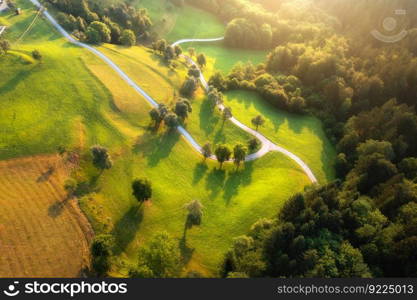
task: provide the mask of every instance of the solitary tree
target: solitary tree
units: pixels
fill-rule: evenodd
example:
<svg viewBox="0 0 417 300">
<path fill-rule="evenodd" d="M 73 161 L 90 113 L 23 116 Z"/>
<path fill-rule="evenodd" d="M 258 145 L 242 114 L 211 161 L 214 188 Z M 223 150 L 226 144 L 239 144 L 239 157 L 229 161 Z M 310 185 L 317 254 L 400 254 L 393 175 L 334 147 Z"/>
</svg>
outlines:
<svg viewBox="0 0 417 300">
<path fill-rule="evenodd" d="M 93 165 L 97 168 L 102 170 L 111 168 L 113 163 L 107 149 L 101 146 L 97 145 L 92 147 L 91 146 L 91 151 L 93 158 Z"/>
<path fill-rule="evenodd" d="M 256 127 L 256 131 L 258 131 L 259 126 L 261 126 L 265 123 L 265 119 L 260 115 L 257 116 L 251 120 L 252 124 Z"/>
<path fill-rule="evenodd" d="M 165 51 L 167 47 L 167 43 L 166 40 L 162 39 L 156 42 L 156 49 L 161 53 L 159 54 L 163 54 Z"/>
<path fill-rule="evenodd" d="M 177 102 L 175 106 L 175 112 L 179 118 L 183 119 L 183 120 L 187 118 L 189 113 L 193 112 L 192 111 L 192 107 L 190 103 L 187 99 L 181 98 L 177 101 Z"/>
<path fill-rule="evenodd" d="M 231 152 L 229 148 L 227 146 L 221 145 L 215 150 L 215 154 L 217 159 L 220 164 L 220 169 L 221 169 L 224 162 L 229 160 L 231 156 Z"/>
<path fill-rule="evenodd" d="M 190 47 L 189 49 L 188 47 L 188 52 L 190 57 L 192 57 L 196 55 L 196 53 L 195 48 Z"/>
<path fill-rule="evenodd" d="M 223 119 L 223 124 L 224 126 L 224 122 L 229 119 L 233 117 L 232 113 L 232 109 L 229 107 L 224 107 L 222 115 Z"/>
<path fill-rule="evenodd" d="M 206 66 L 207 62 L 205 55 L 202 53 L 198 55 L 197 60 L 197 61 L 200 66 L 201 67 L 202 67 Z"/>
<path fill-rule="evenodd" d="M 233 158 L 235 163 L 237 167 L 238 169 L 239 167 L 241 162 L 245 160 L 246 156 L 247 150 L 243 145 L 239 144 L 234 147 L 234 156 Z"/>
<path fill-rule="evenodd" d="M 206 159 L 212 156 L 212 148 L 210 143 L 206 143 L 202 148 L 202 153 L 205 159 Z"/>
<path fill-rule="evenodd" d="M 251 152 L 257 149 L 259 145 L 259 140 L 255 138 L 254 138 L 250 140 L 249 139 L 248 146 L 250 152 L 251 150 Z"/>
<path fill-rule="evenodd" d="M 179 121 L 177 115 L 174 113 L 170 112 L 165 116 L 164 121 L 165 125 L 171 130 L 175 129 L 179 124 Z"/>
<path fill-rule="evenodd" d="M 34 50 L 32 53 L 32 57 L 37 60 L 40 61 L 42 60 L 42 56 L 39 50 Z"/>
<path fill-rule="evenodd" d="M 142 203 L 143 202 L 151 198 L 152 196 L 152 189 L 151 182 L 146 179 L 135 179 L 132 184 L 132 188 L 133 192 L 132 193 L 137 200 L 138 201 Z"/>
<path fill-rule="evenodd" d="M 185 208 L 188 212 L 187 221 L 191 223 L 190 224 L 194 225 L 198 225 L 201 223 L 201 219 L 203 214 L 203 206 L 199 200 L 193 200 L 185 205 Z"/>
</svg>

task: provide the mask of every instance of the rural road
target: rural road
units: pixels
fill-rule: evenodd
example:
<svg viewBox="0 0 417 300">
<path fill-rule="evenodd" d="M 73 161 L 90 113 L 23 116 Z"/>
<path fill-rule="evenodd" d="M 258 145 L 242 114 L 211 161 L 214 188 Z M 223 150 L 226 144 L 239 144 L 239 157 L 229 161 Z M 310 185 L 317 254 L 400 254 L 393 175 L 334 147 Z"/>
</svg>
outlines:
<svg viewBox="0 0 417 300">
<path fill-rule="evenodd" d="M 158 107 L 158 103 L 137 84 L 118 66 L 109 58 L 100 51 L 93 47 L 84 43 L 80 42 L 74 38 L 60 26 L 46 9 L 42 12 L 49 22 L 71 43 L 86 49 L 93 53 L 100 58 L 114 70 L 118 73 L 120 77 L 132 87 L 136 91 L 146 99 L 152 106 L 156 108 Z M 317 183 L 318 181 L 309 167 L 299 157 L 287 150 L 275 144 L 258 132 L 243 124 L 233 117 L 229 120 L 243 130 L 251 134 L 260 140 L 262 144 L 261 149 L 257 152 L 247 156 L 246 161 L 252 161 L 261 157 L 271 151 L 275 151 L 280 152 L 292 159 L 301 167 L 312 183 Z M 185 128 L 181 126 L 178 126 L 178 130 L 184 137 L 198 152 L 202 153 L 202 148 Z M 219 41 L 223 39 L 223 37 L 219 38 L 209 39 L 184 39 L 176 42 L 172 45 L 177 45 L 188 42 L 208 42 Z M 208 84 L 201 71 L 200 80 L 205 89 L 208 90 Z M 30 0 L 34 5 L 40 9 L 44 9 L 38 0 Z M 184 55 L 185 58 L 191 63 L 196 65 L 196 63 L 190 58 Z M 219 109 L 224 109 L 221 105 Z M 216 159 L 214 156 L 212 159 Z"/>
</svg>

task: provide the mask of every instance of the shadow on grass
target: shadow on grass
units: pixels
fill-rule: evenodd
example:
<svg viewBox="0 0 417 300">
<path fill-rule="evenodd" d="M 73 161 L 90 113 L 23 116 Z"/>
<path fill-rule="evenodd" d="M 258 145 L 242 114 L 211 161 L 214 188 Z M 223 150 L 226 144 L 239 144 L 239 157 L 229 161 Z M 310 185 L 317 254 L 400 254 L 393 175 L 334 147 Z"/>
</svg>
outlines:
<svg viewBox="0 0 417 300">
<path fill-rule="evenodd" d="M 216 126 L 220 118 L 216 115 L 216 113 L 212 111 L 209 104 L 207 100 L 203 99 L 201 105 L 199 115 L 200 125 L 200 129 L 204 132 L 206 136 L 210 135 L 215 129 Z"/>
<path fill-rule="evenodd" d="M 253 166 L 253 162 L 247 162 L 242 166 L 241 164 L 240 168 L 232 172 L 229 172 L 228 176 L 224 184 L 224 189 L 223 198 L 228 205 L 233 197 L 237 196 L 239 192 L 240 187 L 249 185 L 252 181 L 252 174 L 254 169 Z"/>
<path fill-rule="evenodd" d="M 206 182 L 206 189 L 210 191 L 210 196 L 209 194 L 210 199 L 214 199 L 222 190 L 224 186 L 226 177 L 226 171 L 222 169 L 219 169 L 215 168 L 207 175 Z"/>
<path fill-rule="evenodd" d="M 147 158 L 148 166 L 153 167 L 157 166 L 161 160 L 168 157 L 176 144 L 180 140 L 180 135 L 178 131 L 167 131 L 160 134 L 153 132 L 145 132 L 142 136 L 138 137 L 134 146 L 133 147 L 133 153 L 137 154 L 142 153 L 145 158 Z"/>
<path fill-rule="evenodd" d="M 62 213 L 62 212 L 69 201 L 71 198 L 72 200 L 72 196 L 68 195 L 61 201 L 57 201 L 48 207 L 48 216 L 55 218 L 59 217 Z"/>
<path fill-rule="evenodd" d="M 50 166 L 47 171 L 43 172 L 37 179 L 36 182 L 39 183 L 47 181 L 53 174 L 55 170 L 55 168 L 51 166 Z"/>
<path fill-rule="evenodd" d="M 116 223 L 112 232 L 115 239 L 115 248 L 113 252 L 116 256 L 117 255 L 121 254 L 134 239 L 138 230 L 143 219 L 144 213 L 143 205 L 133 205 Z"/>
<path fill-rule="evenodd" d="M 182 237 L 179 242 L 179 247 L 183 265 L 187 265 L 189 261 L 190 261 L 195 250 L 195 248 L 192 248 L 187 245 L 187 235 L 186 237 L 187 232 L 193 225 L 191 220 L 189 216 L 187 216 L 184 226 L 183 236 Z"/>
<path fill-rule="evenodd" d="M 16 89 L 19 83 L 23 81 L 28 77 L 30 76 L 31 72 L 31 70 L 23 70 L 21 71 L 20 71 L 14 76 L 4 83 L 0 88 L 0 95 L 5 94 L 12 91 Z"/>
<path fill-rule="evenodd" d="M 204 162 L 199 162 L 201 163 L 197 163 L 194 169 L 193 180 L 192 184 L 195 185 L 199 183 L 206 173 L 208 169 L 208 167 L 206 163 Z"/>
</svg>

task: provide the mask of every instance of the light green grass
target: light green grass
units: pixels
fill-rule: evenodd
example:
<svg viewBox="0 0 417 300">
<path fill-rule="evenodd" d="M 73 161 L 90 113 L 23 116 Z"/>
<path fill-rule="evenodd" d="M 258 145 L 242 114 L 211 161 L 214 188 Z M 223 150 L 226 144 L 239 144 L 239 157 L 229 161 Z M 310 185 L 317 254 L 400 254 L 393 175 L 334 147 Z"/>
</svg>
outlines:
<svg viewBox="0 0 417 300">
<path fill-rule="evenodd" d="M 146 91 L 151 96 L 159 103 L 164 103 L 172 107 L 174 104 L 174 97 L 178 95 L 178 91 L 186 77 L 187 68 L 183 62 L 179 63 L 178 68 L 174 71 L 167 68 L 163 60 L 157 55 L 153 54 L 151 50 L 143 47 L 137 47 L 127 48 L 110 45 L 105 45 L 100 48 Z M 238 143 L 245 145 L 253 137 L 237 127 L 227 120 L 224 124 L 221 115 L 216 109 L 212 114 L 205 101 L 205 95 L 202 89 L 198 89 L 195 97 L 191 100 L 193 111 L 185 122 L 185 126 L 189 131 L 198 143 L 202 145 L 209 141 L 213 145 L 225 144 L 232 148 Z M 150 106 L 141 104 L 145 109 L 150 110 Z M 139 105 L 135 100 L 135 106 Z M 143 98 L 139 96 L 136 98 Z"/>
<path fill-rule="evenodd" d="M 85 68 L 81 57 L 87 57 L 94 60 L 94 57 L 79 48 L 71 46 L 58 36 L 46 22 L 38 18 L 33 29 L 27 35 L 19 45 L 13 43 L 32 20 L 35 14 L 32 6 L 26 1 L 19 1 L 19 5 L 24 9 L 21 16 L 6 15 L 5 17 L 11 25 L 8 29 L 6 36 L 12 43 L 12 52 L 0 58 L 0 76 L 3 80 L 0 84 L 0 97 L 2 105 L 0 112 L 0 126 L 2 133 L 0 139 L 0 158 L 4 159 L 19 156 L 55 152 L 59 145 L 73 147 L 79 142 L 81 131 L 85 132 L 87 137 L 87 145 L 98 143 L 106 145 L 117 143 L 123 141 L 123 137 L 106 116 L 104 112 L 110 110 L 109 105 L 111 98 L 97 79 Z M 34 62 L 30 52 L 37 48 L 44 57 L 42 62 Z"/>
<path fill-rule="evenodd" d="M 336 153 L 334 148 L 324 133 L 321 122 L 317 119 L 313 117 L 291 114 L 284 111 L 278 110 L 254 93 L 243 91 L 232 91 L 226 93 L 225 104 L 231 107 L 235 117 L 245 124 L 253 127 L 251 123 L 252 118 L 260 114 L 266 119 L 265 125 L 258 130 L 271 140 L 297 155 L 307 163 L 321 183 L 334 179 L 334 172 L 333 165 Z"/>
<path fill-rule="evenodd" d="M 197 270 L 209 276 L 215 275 L 224 254 L 230 246 L 233 238 L 245 233 L 255 221 L 261 217 L 272 217 L 288 197 L 294 193 L 302 191 L 304 186 L 310 183 L 307 178 L 294 163 L 278 153 L 268 155 L 260 160 L 246 164 L 240 171 L 235 172 L 235 167 L 228 164 L 223 172 L 218 169 L 218 163 L 212 162 L 202 163 L 201 157 L 194 152 L 187 143 L 176 135 L 162 135 L 156 136 L 146 133 L 139 137 L 131 155 L 124 153 L 115 163 L 113 169 L 104 172 L 99 180 L 100 193 L 90 198 L 83 198 L 82 205 L 92 219 L 95 228 L 103 228 L 115 234 L 118 246 L 115 251 L 122 260 L 126 260 L 130 264 L 135 264 L 137 257 L 137 249 L 159 231 L 168 231 L 178 242 L 187 261 L 187 270 Z M 202 224 L 186 232 L 186 247 L 180 242 L 183 236 L 186 217 L 184 205 L 194 199 L 200 199 L 205 207 Z M 152 181 L 154 193 L 152 200 L 139 208 L 130 191 L 130 183 L 133 179 L 145 177 Z M 126 275 L 127 268 L 122 265 L 114 270 L 114 275 L 120 276 Z"/>
<path fill-rule="evenodd" d="M 82 207 L 92 223 L 97 233 L 106 232 L 113 233 L 117 243 L 112 275 L 126 277 L 127 265 L 136 263 L 138 248 L 157 232 L 165 230 L 178 239 L 188 270 L 197 270 L 209 276 L 216 275 L 216 271 L 233 238 L 246 232 L 255 221 L 262 217 L 272 217 L 283 203 L 294 193 L 302 191 L 309 182 L 305 174 L 289 159 L 278 153 L 272 153 L 254 162 L 248 163 L 237 173 L 233 164 L 227 164 L 224 171 L 218 171 L 218 163 L 207 161 L 207 165 L 202 163 L 202 157 L 176 133 L 167 134 L 162 130 L 157 134 L 145 130 L 149 105 L 120 79 L 114 76 L 111 69 L 85 50 L 72 46 L 57 35 L 51 26 L 40 20 L 22 44 L 13 46 L 14 50 L 27 55 L 34 49 L 39 49 L 45 58 L 42 63 L 24 63 L 19 55 L 11 54 L 1 59 L 0 76 L 8 79 L 0 85 L 0 97 L 3 105 L 0 111 L 1 144 L 2 150 L 1 159 L 38 153 L 54 152 L 59 144 L 74 147 L 83 146 L 81 169 L 74 175 L 78 178 L 86 177 L 94 188 L 92 193 L 81 200 Z M 173 93 L 182 82 L 185 71 L 179 67 L 178 74 L 172 73 L 146 50 L 136 47 L 129 49 L 113 49 L 109 46 L 104 51 L 141 85 L 143 80 L 144 87 L 156 86 L 155 95 L 169 102 Z M 200 199 L 205 207 L 202 225 L 187 231 L 186 243 L 180 243 L 183 236 L 186 214 L 182 206 L 192 199 Z M 98 177 L 98 171 L 93 169 L 87 147 L 97 142 L 109 148 L 114 164 L 113 168 L 105 171 Z M 131 194 L 130 182 L 137 177 L 147 177 L 152 181 L 154 193 L 151 201 L 139 208 Z M 27 1 L 18 0 L 18 5 L 24 8 L 23 15 L 8 21 L 13 25 L 7 35 L 12 39 L 18 36 L 30 22 L 34 14 L 33 10 L 27 10 Z M 227 135 L 237 139 L 241 133 L 233 133 L 228 130 Z"/>
<path fill-rule="evenodd" d="M 168 0 L 135 0 L 131 2 L 138 8 L 146 8 L 153 23 L 153 30 L 157 33 L 160 38 L 165 38 L 171 43 L 184 38 L 209 38 L 223 36 L 225 31 L 225 25 L 220 22 L 215 16 L 205 11 L 189 5 L 187 4 L 181 7 L 177 7 Z M 104 5 L 120 2 L 122 0 L 105 0 Z"/>
<path fill-rule="evenodd" d="M 190 47 L 195 48 L 197 53 L 203 53 L 209 57 L 209 62 L 208 66 L 204 71 L 205 76 L 208 78 L 210 77 L 214 70 L 221 71 L 225 74 L 231 71 L 234 66 L 239 62 L 246 63 L 250 62 L 256 65 L 265 62 L 268 52 L 269 51 L 255 50 L 248 50 L 240 49 L 228 48 L 223 45 L 223 40 L 218 42 L 211 42 L 207 43 L 203 42 L 197 43 L 183 44 L 184 49 L 186 50 Z"/>
</svg>

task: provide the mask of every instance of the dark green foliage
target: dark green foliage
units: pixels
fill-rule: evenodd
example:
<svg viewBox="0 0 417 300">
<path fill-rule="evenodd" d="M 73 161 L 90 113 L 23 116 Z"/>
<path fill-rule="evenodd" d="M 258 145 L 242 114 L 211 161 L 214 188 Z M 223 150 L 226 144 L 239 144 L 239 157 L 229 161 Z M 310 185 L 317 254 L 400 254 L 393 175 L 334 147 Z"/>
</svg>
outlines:
<svg viewBox="0 0 417 300">
<path fill-rule="evenodd" d="M 193 77 L 188 77 L 183 84 L 180 90 L 181 94 L 186 97 L 192 97 L 197 89 L 198 87 L 198 81 L 195 77 L 191 76 Z"/>
<path fill-rule="evenodd" d="M 124 30 L 120 38 L 120 41 L 123 45 L 128 46 L 134 46 L 136 43 L 136 37 L 133 31 L 131 30 Z"/>
<path fill-rule="evenodd" d="M 41 61 L 43 57 L 42 56 L 42 55 L 39 50 L 36 50 L 32 51 L 32 57 L 37 60 L 40 61 Z"/>
<path fill-rule="evenodd" d="M 109 153 L 107 149 L 101 146 L 96 145 L 98 146 L 95 146 L 91 147 L 91 151 L 93 158 L 93 165 L 97 168 L 102 170 L 111 168 L 113 164 Z"/>
<path fill-rule="evenodd" d="M 130 270 L 130 277 L 137 278 L 179 278 L 182 267 L 180 251 L 178 245 L 178 241 L 175 240 L 166 233 L 162 232 L 154 236 L 148 244 L 139 249 L 139 256 L 138 254 L 139 261 L 138 265 L 134 268 Z"/>
<path fill-rule="evenodd" d="M 110 262 L 109 260 L 112 254 L 112 250 L 114 246 L 114 239 L 111 235 L 107 234 L 102 234 L 95 237 L 91 246 L 92 261 L 92 265 L 95 272 L 100 276 L 105 276 L 110 268 Z"/>
<path fill-rule="evenodd" d="M 227 146 L 221 145 L 215 151 L 215 155 L 220 165 L 220 168 L 222 168 L 223 163 L 229 160 L 231 156 L 231 151 Z"/>
<path fill-rule="evenodd" d="M 175 107 L 175 112 L 177 116 L 183 120 L 187 118 L 189 113 L 193 112 L 192 111 L 192 107 L 191 104 L 187 99 L 181 98 L 176 102 Z"/>
<path fill-rule="evenodd" d="M 170 112 L 169 113 L 168 112 L 164 118 L 164 122 L 167 127 L 171 130 L 176 129 L 179 124 L 178 116 L 174 113 Z"/>
<path fill-rule="evenodd" d="M 210 143 L 206 143 L 202 148 L 202 153 L 205 159 L 206 159 L 211 157 L 213 153 L 212 152 L 212 148 Z"/>
<path fill-rule="evenodd" d="M 143 202 L 150 199 L 152 196 L 152 187 L 151 182 L 146 179 L 137 179 L 132 182 L 132 193 L 135 198 L 140 202 Z"/>
<path fill-rule="evenodd" d="M 237 167 L 238 169 L 240 165 L 245 159 L 247 154 L 247 149 L 243 145 L 239 144 L 235 146 L 233 152 L 233 159 Z"/>
</svg>

